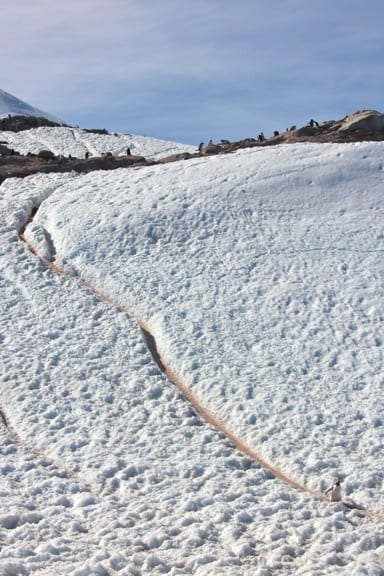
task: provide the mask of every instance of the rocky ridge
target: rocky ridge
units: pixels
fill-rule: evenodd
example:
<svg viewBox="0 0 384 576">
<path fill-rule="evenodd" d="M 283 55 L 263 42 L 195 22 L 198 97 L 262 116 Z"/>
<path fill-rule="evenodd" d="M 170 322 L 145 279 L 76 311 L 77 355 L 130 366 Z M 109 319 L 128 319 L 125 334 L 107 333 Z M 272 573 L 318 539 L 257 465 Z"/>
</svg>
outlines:
<svg viewBox="0 0 384 576">
<path fill-rule="evenodd" d="M 21 155 L 8 147 L 6 142 L 1 137 L 1 131 L 19 131 L 42 126 L 61 126 L 43 118 L 16 116 L 0 119 L 0 183 L 5 179 L 11 177 L 22 177 L 39 172 L 64 172 L 75 171 L 81 173 L 85 173 L 96 170 L 110 170 L 123 167 L 158 164 L 177 161 L 202 156 L 230 153 L 240 149 L 254 147 L 261 147 L 302 142 L 325 143 L 338 143 L 368 141 L 384 141 L 384 114 L 373 110 L 358 111 L 339 120 L 319 123 L 314 120 L 310 120 L 307 125 L 299 128 L 293 126 L 282 133 L 276 132 L 271 138 L 248 138 L 234 142 L 224 140 L 216 144 L 212 142 L 205 146 L 201 144 L 195 153 L 186 152 L 172 155 L 156 161 L 147 159 L 142 156 L 113 156 L 110 152 L 96 157 L 90 157 L 82 159 L 46 154 L 42 151 L 38 154 Z"/>
</svg>

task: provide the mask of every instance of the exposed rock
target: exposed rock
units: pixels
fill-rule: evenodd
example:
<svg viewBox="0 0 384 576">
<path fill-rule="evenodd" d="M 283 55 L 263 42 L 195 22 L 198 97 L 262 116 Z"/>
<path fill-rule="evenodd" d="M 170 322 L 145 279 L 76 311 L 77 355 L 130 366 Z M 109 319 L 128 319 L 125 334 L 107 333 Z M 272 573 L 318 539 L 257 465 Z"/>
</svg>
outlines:
<svg viewBox="0 0 384 576">
<path fill-rule="evenodd" d="M 112 170 L 118 168 L 145 165 L 153 165 L 158 162 L 147 160 L 141 156 L 133 156 L 109 157 L 107 162 L 101 157 L 93 157 L 88 159 L 66 158 L 62 157 L 44 158 L 31 154 L 25 156 L 15 155 L 0 156 L 0 183 L 5 179 L 11 177 L 23 177 L 40 172 L 44 173 L 55 172 L 67 172 L 74 171 L 80 173 L 87 173 L 97 170 Z"/>
<path fill-rule="evenodd" d="M 273 136 L 262 141 L 258 141 L 253 138 L 248 138 L 235 142 L 222 141 L 221 144 L 214 144 L 211 140 L 205 148 L 202 143 L 195 154 L 185 153 L 175 154 L 157 161 L 147 160 L 141 156 L 120 156 L 114 157 L 110 152 L 98 157 L 93 157 L 84 159 L 57 157 L 50 151 L 41 151 L 38 156 L 31 153 L 23 156 L 0 144 L 0 184 L 5 178 L 14 177 L 22 177 L 39 172 L 62 172 L 75 171 L 81 173 L 86 173 L 96 170 L 111 170 L 122 167 L 149 165 L 178 161 L 201 156 L 230 153 L 243 148 L 271 146 L 281 144 L 287 144 L 301 142 L 328 143 L 338 143 L 368 141 L 384 141 L 384 115 L 376 111 L 359 111 L 338 121 L 330 120 L 323 122 L 318 126 L 307 126 L 297 129 L 293 127 L 285 132 Z M 49 125 L 45 119 L 21 117 L 21 121 L 43 121 L 45 125 Z M 14 120 L 18 117 L 3 120 Z M 24 129 L 31 126 L 24 125 Z"/>
<path fill-rule="evenodd" d="M 107 153 L 102 153 L 101 156 L 103 160 L 109 160 L 114 159 L 114 157 L 112 153 L 110 152 L 105 152 Z"/>
<path fill-rule="evenodd" d="M 266 145 L 286 144 L 298 142 L 335 142 L 376 141 L 380 141 L 384 140 L 384 115 L 379 112 L 371 110 L 359 111 L 338 120 L 330 120 L 323 122 L 318 126 L 304 126 L 297 129 L 292 129 L 266 140 L 263 144 Z"/>
<path fill-rule="evenodd" d="M 89 133 L 105 135 L 107 135 L 110 133 L 105 129 L 99 129 L 95 128 L 93 129 L 83 129 L 84 132 Z"/>
<path fill-rule="evenodd" d="M 181 160 L 185 160 L 193 157 L 199 154 L 194 155 L 188 152 L 183 152 L 185 153 L 179 153 L 175 154 L 162 158 L 157 161 L 160 163 L 166 163 L 173 162 Z"/>
<path fill-rule="evenodd" d="M 51 159 L 55 158 L 55 154 L 52 151 L 43 149 L 44 150 L 40 150 L 37 155 L 39 159 L 40 158 L 47 159 Z"/>
<path fill-rule="evenodd" d="M 380 131 L 378 132 L 384 131 L 384 115 L 377 111 L 371 110 L 367 110 L 363 111 L 359 111 L 346 117 L 343 122 L 339 130 L 342 131 Z"/>
<path fill-rule="evenodd" d="M 342 120 L 338 121 L 330 120 L 329 121 L 325 121 L 321 123 L 320 127 L 322 132 L 326 132 L 337 131 L 340 127 L 342 124 Z"/>
<path fill-rule="evenodd" d="M 14 150 L 9 148 L 5 145 L 4 144 L 0 144 L 0 155 L 2 156 L 11 155 L 15 154 Z"/>
<path fill-rule="evenodd" d="M 314 136 L 316 133 L 318 128 L 310 126 L 305 126 L 300 128 L 295 131 L 295 135 L 298 137 L 307 136 Z M 275 135 L 278 136 L 279 134 Z"/>
<path fill-rule="evenodd" d="M 221 152 L 222 149 L 220 145 L 210 144 L 207 145 L 207 146 L 202 149 L 202 154 L 205 155 L 217 154 L 217 153 Z"/>
<path fill-rule="evenodd" d="M 24 116 L 13 116 L 9 117 L 0 119 L 0 130 L 17 132 L 30 129 L 35 128 L 42 126 L 54 127 L 63 126 L 63 124 L 56 123 L 47 119 L 42 117 Z"/>
</svg>

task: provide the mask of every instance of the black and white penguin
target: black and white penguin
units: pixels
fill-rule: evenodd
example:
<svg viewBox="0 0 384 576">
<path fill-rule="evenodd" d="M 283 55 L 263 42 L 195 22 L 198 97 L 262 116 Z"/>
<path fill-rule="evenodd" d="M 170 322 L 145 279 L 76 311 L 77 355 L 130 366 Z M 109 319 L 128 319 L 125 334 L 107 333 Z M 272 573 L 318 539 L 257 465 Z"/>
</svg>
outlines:
<svg viewBox="0 0 384 576">
<path fill-rule="evenodd" d="M 337 480 L 334 484 L 334 485 L 327 489 L 324 494 L 329 497 L 330 501 L 333 502 L 339 502 L 341 499 L 341 484 L 339 480 Z"/>
</svg>

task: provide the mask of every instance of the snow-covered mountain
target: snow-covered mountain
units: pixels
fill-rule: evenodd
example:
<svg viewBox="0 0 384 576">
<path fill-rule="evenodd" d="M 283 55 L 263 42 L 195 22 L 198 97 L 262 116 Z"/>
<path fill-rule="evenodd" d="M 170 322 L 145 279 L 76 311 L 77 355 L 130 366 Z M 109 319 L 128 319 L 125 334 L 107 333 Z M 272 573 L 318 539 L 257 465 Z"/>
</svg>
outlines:
<svg viewBox="0 0 384 576">
<path fill-rule="evenodd" d="M 156 159 L 184 152 L 195 152 L 197 147 L 139 135 L 116 133 L 98 133 L 94 131 L 65 126 L 56 127 L 40 126 L 40 127 L 18 132 L 7 130 L 2 130 L 1 139 L 7 142 L 8 146 L 23 155 L 30 153 L 36 154 L 43 149 L 51 151 L 56 155 L 72 156 L 74 158 L 84 158 L 85 154 L 91 156 L 99 156 L 103 153 L 110 152 L 115 156 L 126 155 L 128 147 L 132 155 L 136 155 L 151 159 Z M 31 106 L 12 95 L 0 90 L 0 118 L 6 118 L 9 114 L 16 115 L 42 117 L 60 124 L 60 120 L 51 115 Z"/>
<path fill-rule="evenodd" d="M 86 174 L 39 174 L 22 179 L 6 179 L 0 187 L 0 281 L 1 297 L 0 342 L 2 357 L 0 373 L 0 574 L 100 576 L 140 575 L 255 576 L 381 574 L 384 555 L 383 487 L 384 393 L 383 383 L 384 253 L 384 142 L 347 144 L 291 144 L 158 165 Z M 38 142 L 59 154 L 105 149 L 105 136 L 45 128 L 19 133 L 2 133 L 9 144 L 25 153 Z M 322 494 L 336 479 L 341 480 L 342 501 L 330 504 Z M 147 348 L 148 341 L 167 371 L 162 374 Z"/>
<path fill-rule="evenodd" d="M 0 90 L 0 119 L 9 116 L 24 116 L 41 117 L 60 124 L 63 122 L 52 115 L 32 106 L 9 93 L 1 89 Z"/>
</svg>

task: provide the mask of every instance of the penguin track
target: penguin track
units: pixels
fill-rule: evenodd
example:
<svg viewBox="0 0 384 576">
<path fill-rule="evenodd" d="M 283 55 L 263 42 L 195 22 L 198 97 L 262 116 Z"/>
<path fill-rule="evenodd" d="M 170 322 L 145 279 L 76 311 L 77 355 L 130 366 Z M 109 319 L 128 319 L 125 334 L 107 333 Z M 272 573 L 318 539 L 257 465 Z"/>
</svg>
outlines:
<svg viewBox="0 0 384 576">
<path fill-rule="evenodd" d="M 49 468 L 54 472 L 57 477 L 71 479 L 78 483 L 86 490 L 95 496 L 99 496 L 98 490 L 88 482 L 79 476 L 77 472 L 66 467 L 57 465 L 53 459 L 23 440 L 14 427 L 3 406 L 0 406 L 0 426 L 2 425 L 14 445 L 20 447 L 23 451 L 33 455 L 36 460 L 36 465 L 41 465 L 45 468 Z"/>
</svg>

